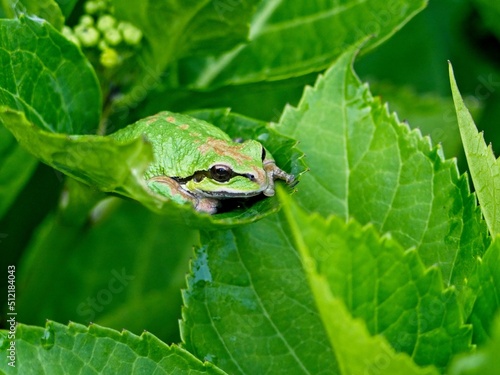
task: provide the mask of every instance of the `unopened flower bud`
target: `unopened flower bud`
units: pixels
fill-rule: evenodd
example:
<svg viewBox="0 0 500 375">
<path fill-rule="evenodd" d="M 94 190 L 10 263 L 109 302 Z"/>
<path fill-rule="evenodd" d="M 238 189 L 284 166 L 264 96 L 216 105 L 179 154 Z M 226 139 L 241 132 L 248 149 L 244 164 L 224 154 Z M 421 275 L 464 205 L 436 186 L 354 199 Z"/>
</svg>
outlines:
<svg viewBox="0 0 500 375">
<path fill-rule="evenodd" d="M 97 24 L 97 28 L 102 32 L 104 32 L 110 29 L 114 28 L 114 27 L 116 23 L 116 19 L 112 16 L 108 14 L 106 14 L 98 18 Z"/>
<path fill-rule="evenodd" d="M 138 45 L 140 42 L 143 36 L 142 31 L 130 23 L 126 22 L 121 22 L 118 26 L 118 28 L 121 32 L 123 36 L 124 41 L 128 44 L 131 45 Z"/>
<path fill-rule="evenodd" d="M 97 13 L 100 9 L 100 7 L 97 1 L 87 1 L 84 6 L 85 13 L 90 14 L 90 15 L 93 14 Z"/>
<path fill-rule="evenodd" d="M 88 15 L 85 15 L 81 16 L 79 20 L 79 24 L 85 26 L 93 26 L 94 22 L 94 21 L 93 17 L 87 14 Z"/>
<path fill-rule="evenodd" d="M 105 31 L 104 36 L 105 40 L 109 45 L 114 46 L 118 45 L 122 40 L 122 37 L 120 33 L 117 29 L 110 29 Z"/>
<path fill-rule="evenodd" d="M 118 53 L 115 49 L 111 48 L 107 48 L 102 51 L 102 52 L 100 56 L 100 62 L 104 67 L 111 68 L 116 66 L 120 64 L 121 63 L 121 59 Z"/>
<path fill-rule="evenodd" d="M 89 27 L 81 25 L 77 25 L 75 28 L 75 34 L 81 42 L 82 45 L 86 47 L 91 47 L 97 45 L 100 36 L 98 31 L 93 27 Z"/>
</svg>

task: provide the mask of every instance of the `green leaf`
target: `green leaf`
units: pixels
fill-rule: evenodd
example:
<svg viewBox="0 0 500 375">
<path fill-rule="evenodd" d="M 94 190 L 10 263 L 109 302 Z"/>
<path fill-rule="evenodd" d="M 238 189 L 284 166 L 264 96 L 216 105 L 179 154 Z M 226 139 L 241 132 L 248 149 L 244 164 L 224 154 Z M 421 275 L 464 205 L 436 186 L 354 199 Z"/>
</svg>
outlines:
<svg viewBox="0 0 500 375">
<path fill-rule="evenodd" d="M 491 149 L 491 145 L 487 147 L 484 141 L 482 134 L 478 133 L 473 120 L 461 97 L 453 74 L 453 70 L 450 63 L 449 70 L 451 87 L 457 115 L 460 132 L 472 179 L 482 212 L 488 227 L 490 234 L 493 236 L 500 234 L 500 168 L 498 159 L 496 160 Z"/>
<path fill-rule="evenodd" d="M 392 374 L 411 373 L 437 373 L 433 370 L 417 368 L 408 355 L 395 353 L 404 351 L 420 365 L 434 364 L 444 368 L 453 354 L 470 349 L 471 328 L 465 325 L 454 289 L 444 290 L 438 268 L 427 270 L 414 250 L 407 252 L 391 238 L 379 238 L 372 227 L 363 228 L 355 222 L 345 223 L 339 219 L 324 220 L 318 216 L 308 216 L 294 207 L 292 212 L 285 203 L 285 215 L 268 217 L 254 224 L 227 231 L 202 234 L 202 246 L 191 266 L 187 290 L 183 292 L 184 306 L 181 333 L 185 347 L 199 358 L 208 358 L 229 373 L 261 373 L 265 369 L 277 374 L 296 368 L 295 373 L 361 374 L 390 363 Z M 311 261 L 296 251 L 304 248 L 311 253 L 321 276 L 308 285 Z"/>
<path fill-rule="evenodd" d="M 17 13 L 26 14 L 30 16 L 40 17 L 51 23 L 54 28 L 58 30 L 61 30 L 64 24 L 64 17 L 62 13 L 61 9 L 56 1 L 52 0 L 22 0 L 16 4 L 16 8 Z"/>
<path fill-rule="evenodd" d="M 338 366 L 305 278 L 299 258 L 290 244 L 289 236 L 278 217 L 273 215 L 253 224 L 232 230 L 202 233 L 201 241 L 202 245 L 191 265 L 191 272 L 187 280 L 188 288 L 183 293 L 184 306 L 181 327 L 181 335 L 185 348 L 200 358 L 207 358 L 230 374 L 275 374 L 290 373 L 333 374 L 338 373 Z"/>
<path fill-rule="evenodd" d="M 0 106 L 7 106 L 15 110 L 23 111 L 28 119 L 40 128 L 56 132 L 75 133 L 92 133 L 97 129 L 100 117 L 101 98 L 100 89 L 95 75 L 90 65 L 77 46 L 67 40 L 46 22 L 40 19 L 36 20 L 21 15 L 20 19 L 12 20 L 0 19 L 0 63 L 3 68 L 0 74 Z"/>
<path fill-rule="evenodd" d="M 67 326 L 49 321 L 44 328 L 28 326 L 23 324 L 17 325 L 15 342 L 16 352 L 15 367 L 8 366 L 8 357 L 4 355 L 0 358 L 0 369 L 7 374 L 28 374 L 36 371 L 53 375 L 64 374 L 89 373 L 96 374 L 140 373 L 149 374 L 171 374 L 175 373 L 190 374 L 225 374 L 210 363 L 202 363 L 185 350 L 175 345 L 168 346 L 151 334 L 147 332 L 137 336 L 127 331 L 119 332 L 93 324 L 87 327 L 72 322 Z M 4 353 L 10 343 L 7 337 L 7 332 L 2 331 L 2 350 Z"/>
<path fill-rule="evenodd" d="M 18 145 L 14 137 L 0 124 L 0 160 L 2 161 L 0 165 L 0 219 L 4 215 L 29 179 L 37 165 L 37 160 L 31 155 Z"/>
<path fill-rule="evenodd" d="M 493 331 L 492 326 L 495 314 L 499 312 L 500 306 L 500 238 L 497 236 L 495 240 L 488 249 L 481 261 L 477 277 L 478 290 L 477 297 L 473 310 L 471 314 L 470 321 L 474 327 L 474 339 L 476 343 L 483 344 L 490 338 Z"/>
<path fill-rule="evenodd" d="M 340 299 L 355 318 L 362 318 L 371 334 L 382 334 L 398 352 L 407 352 L 418 365 L 433 365 L 444 368 L 454 353 L 470 350 L 471 327 L 465 325 L 454 289 L 443 289 L 440 272 L 437 267 L 426 269 L 415 250 L 406 251 L 390 237 L 380 238 L 372 226 L 362 227 L 354 221 L 346 223 L 335 216 L 325 219 L 316 214 L 307 215 L 295 205 L 287 195 L 281 194 L 286 219 L 294 243 L 300 254 L 326 328 L 330 326 L 330 340 L 338 352 L 343 346 L 334 345 L 338 338 L 332 323 L 336 316 L 323 300 Z M 357 362 L 351 358 L 346 363 Z"/>
<path fill-rule="evenodd" d="M 169 65 L 182 57 L 199 54 L 217 53 L 228 49 L 246 40 L 249 28 L 248 24 L 257 0 L 241 0 L 236 2 L 216 0 L 193 0 L 187 1 L 175 0 L 166 2 L 152 1 L 121 1 L 113 0 L 117 18 L 129 21 L 141 29 L 148 44 L 147 48 L 143 48 L 138 59 L 141 71 L 137 73 L 136 81 L 131 91 L 117 103 L 119 108 L 129 106 L 143 98 L 145 89 L 158 86 L 161 78 L 169 75 L 164 71 Z M 224 9 L 225 4 L 234 9 L 229 16 L 226 16 Z"/>
<path fill-rule="evenodd" d="M 390 232 L 404 248 L 416 247 L 420 257 L 426 266 L 438 265 L 442 272 L 444 286 L 455 285 L 462 296 L 466 316 L 470 310 L 474 298 L 467 284 L 477 265 L 477 256 L 485 252 L 489 242 L 484 224 L 480 219 L 474 196 L 470 194 L 465 175 L 460 177 L 454 160 L 444 160 L 440 147 L 432 147 L 428 138 L 423 138 L 418 131 L 411 131 L 407 125 L 400 123 L 396 116 L 388 113 L 387 107 L 381 104 L 379 99 L 372 97 L 366 85 L 362 85 L 352 70 L 351 64 L 357 49 L 351 48 L 345 52 L 325 74 L 319 78 L 313 88 L 307 87 L 297 108 L 287 107 L 276 127 L 277 131 L 299 141 L 299 148 L 306 156 L 306 161 L 310 169 L 301 179 L 296 198 L 301 207 L 310 212 L 317 212 L 325 216 L 333 214 L 346 219 L 353 217 L 362 224 L 372 223 L 380 233 Z"/>
<path fill-rule="evenodd" d="M 182 75 L 189 78 L 182 84 L 192 87 L 203 89 L 223 85 L 281 79 L 319 71 L 325 68 L 346 49 L 371 36 L 376 35 L 367 42 L 363 49 L 369 50 L 389 37 L 400 28 L 414 15 L 424 8 L 426 0 L 399 0 L 390 2 L 378 0 L 367 2 L 352 1 L 336 2 L 308 2 L 296 1 L 262 1 L 252 20 L 248 44 L 237 46 L 230 51 L 219 56 L 191 59 L 181 65 L 182 69 L 188 68 Z M 236 11 L 228 14 L 228 16 L 236 15 Z"/>
<path fill-rule="evenodd" d="M 498 353 L 500 353 L 500 315 L 497 314 L 493 327 L 493 335 L 492 340 L 482 347 L 480 347 L 478 351 L 472 354 L 459 356 L 452 364 L 447 374 L 452 375 L 498 375 Z"/>
</svg>

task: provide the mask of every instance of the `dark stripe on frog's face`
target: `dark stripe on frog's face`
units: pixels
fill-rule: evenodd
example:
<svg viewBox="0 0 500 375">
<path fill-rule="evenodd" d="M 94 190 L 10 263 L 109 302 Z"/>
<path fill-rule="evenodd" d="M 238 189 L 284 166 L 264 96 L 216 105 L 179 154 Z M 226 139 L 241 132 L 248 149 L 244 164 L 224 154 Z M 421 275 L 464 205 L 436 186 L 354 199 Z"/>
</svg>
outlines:
<svg viewBox="0 0 500 375">
<path fill-rule="evenodd" d="M 224 183 L 229 181 L 233 178 L 237 176 L 241 176 L 253 181 L 257 180 L 255 174 L 247 173 L 242 174 L 234 172 L 230 167 L 220 164 L 219 165 L 215 165 L 208 170 L 197 171 L 192 175 L 184 178 L 176 177 L 172 177 L 175 181 L 181 184 L 185 184 L 189 181 L 193 180 L 196 182 L 201 182 L 204 178 L 208 178 L 212 180 L 220 183 Z"/>
<path fill-rule="evenodd" d="M 222 183 L 230 181 L 233 177 L 240 176 L 247 178 L 251 181 L 261 183 L 265 178 L 265 173 L 263 169 L 263 163 L 266 157 L 266 150 L 259 142 L 251 140 L 245 142 L 241 144 L 236 143 L 232 144 L 214 138 L 210 138 L 208 142 L 197 148 L 206 155 L 208 160 L 212 160 L 212 164 L 200 165 L 202 168 L 194 171 L 188 176 L 174 176 L 173 178 L 180 183 L 185 183 L 192 180 L 196 182 L 200 182 L 205 178 L 209 178 L 214 181 Z"/>
</svg>

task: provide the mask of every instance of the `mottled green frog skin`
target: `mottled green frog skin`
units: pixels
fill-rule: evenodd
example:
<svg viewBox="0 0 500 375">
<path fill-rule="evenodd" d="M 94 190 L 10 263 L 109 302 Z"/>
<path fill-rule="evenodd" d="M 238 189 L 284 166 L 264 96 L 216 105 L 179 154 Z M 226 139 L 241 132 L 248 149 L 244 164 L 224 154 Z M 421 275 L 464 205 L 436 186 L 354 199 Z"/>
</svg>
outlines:
<svg viewBox="0 0 500 375">
<path fill-rule="evenodd" d="M 126 141 L 142 136 L 149 140 L 153 148 L 154 160 L 144 175 L 150 189 L 156 193 L 178 202 L 191 202 L 198 211 L 215 213 L 221 199 L 250 197 L 261 194 L 268 196 L 274 195 L 274 179 L 282 179 L 291 184 L 294 180 L 294 176 L 286 173 L 276 166 L 274 159 L 260 143 L 254 140 L 248 140 L 242 143 L 233 142 L 229 136 L 218 128 L 204 121 L 184 115 L 167 112 L 161 112 L 153 116 L 141 120 L 110 135 L 117 140 Z"/>
</svg>

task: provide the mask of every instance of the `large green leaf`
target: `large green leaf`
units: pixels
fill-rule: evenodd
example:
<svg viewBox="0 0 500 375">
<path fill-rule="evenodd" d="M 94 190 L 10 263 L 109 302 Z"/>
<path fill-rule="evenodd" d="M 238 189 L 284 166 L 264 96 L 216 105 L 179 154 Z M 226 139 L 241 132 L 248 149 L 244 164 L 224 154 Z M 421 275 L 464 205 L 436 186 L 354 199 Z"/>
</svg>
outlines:
<svg viewBox="0 0 500 375">
<path fill-rule="evenodd" d="M 454 289 L 443 290 L 439 268 L 426 269 L 415 250 L 407 252 L 391 238 L 378 236 L 373 227 L 363 228 L 353 221 L 347 224 L 338 218 L 324 219 L 316 215 L 309 215 L 287 202 L 283 215 L 268 217 L 254 224 L 223 232 L 207 233 L 202 236 L 203 247 L 198 250 L 188 280 L 188 288 L 184 293 L 185 304 L 181 333 L 186 348 L 201 358 L 208 358 L 229 373 L 260 373 L 266 369 L 273 373 L 298 373 L 353 374 L 380 370 L 380 362 L 391 363 L 385 374 L 419 373 L 437 373 L 431 369 L 420 369 L 410 358 L 420 365 L 434 365 L 444 368 L 455 353 L 470 350 L 471 328 L 465 325 Z"/>
<path fill-rule="evenodd" d="M 379 232 L 390 232 L 404 248 L 416 247 L 421 258 L 426 266 L 438 265 L 442 272 L 444 285 L 456 285 L 464 299 L 464 311 L 469 311 L 474 297 L 468 298 L 469 290 L 467 280 L 477 266 L 476 256 L 484 252 L 489 242 L 484 224 L 480 219 L 474 196 L 469 192 L 466 177 L 459 174 L 454 160 L 444 160 L 439 146 L 432 147 L 428 138 L 423 138 L 418 131 L 411 131 L 407 125 L 400 123 L 394 114 L 390 114 L 380 100 L 372 97 L 366 85 L 362 85 L 351 69 L 351 63 L 356 50 L 352 48 L 346 51 L 326 73 L 318 79 L 314 88 L 307 88 L 297 108 L 287 107 L 276 127 L 278 131 L 298 140 L 300 149 L 306 156 L 306 161 L 311 171 L 303 176 L 297 194 L 297 199 L 300 205 L 309 212 L 317 212 L 325 216 L 334 214 L 346 219 L 353 217 L 362 224 L 372 223 Z"/>
<path fill-rule="evenodd" d="M 187 79 L 182 83 L 199 89 L 223 85 L 281 79 L 318 71 L 325 68 L 347 48 L 375 34 L 364 46 L 365 51 L 372 48 L 386 39 L 405 24 L 408 20 L 425 6 L 426 0 L 400 0 L 389 2 L 382 0 L 358 1 L 359 0 L 310 2 L 294 0 L 284 1 L 274 0 L 261 2 L 252 20 L 248 44 L 237 46 L 230 51 L 220 56 L 190 59 L 180 66 L 188 71 L 182 75 Z M 237 13 L 233 11 L 230 16 Z"/>
<path fill-rule="evenodd" d="M 326 286 L 333 297 L 341 299 L 354 317 L 362 318 L 371 334 L 382 334 L 398 352 L 406 352 L 420 365 L 434 365 L 443 368 L 455 353 L 470 350 L 471 327 L 465 325 L 454 289 L 443 289 L 440 270 L 436 267 L 426 269 L 415 250 L 406 251 L 390 237 L 380 238 L 372 226 L 362 227 L 354 221 L 347 223 L 335 217 L 326 220 L 316 214 L 305 215 L 286 195 L 282 195 L 286 220 L 293 241 L 301 256 L 326 327 L 330 325 L 335 316 L 323 303 L 324 290 Z"/>
<path fill-rule="evenodd" d="M 99 86 L 93 70 L 77 46 L 67 40 L 45 21 L 22 16 L 15 20 L 0 19 L 0 64 L 3 68 L 0 72 L 0 106 L 7 106 L 15 110 L 23 111 L 30 121 L 40 127 L 47 130 L 72 134 L 91 133 L 97 129 L 100 117 L 101 97 Z"/>
<path fill-rule="evenodd" d="M 481 209 L 489 229 L 490 234 L 493 236 L 500 234 L 500 161 L 494 157 L 491 146 L 487 147 L 484 141 L 483 135 L 478 133 L 471 115 L 467 109 L 461 97 L 454 77 L 451 63 L 449 72 L 452 92 L 456 110 L 460 132 L 471 175 Z"/>
<path fill-rule="evenodd" d="M 49 321 L 45 328 L 28 326 L 23 324 L 18 325 L 16 330 L 15 353 L 15 367 L 8 366 L 9 358 L 3 354 L 0 359 L 0 370 L 6 374 L 47 374 L 56 375 L 85 373 L 90 374 L 173 374 L 177 373 L 188 374 L 225 374 L 210 363 L 203 363 L 181 348 L 175 345 L 169 346 L 159 340 L 153 335 L 147 332 L 137 336 L 127 331 L 120 332 L 93 324 L 88 327 L 71 322 L 68 326 Z M 7 331 L 2 331 L 0 339 L 2 352 L 5 353 L 11 342 L 7 336 Z"/>
<path fill-rule="evenodd" d="M 196 257 L 191 266 L 191 273 L 188 278 L 188 288 L 183 293 L 184 304 L 181 334 L 185 347 L 199 358 L 205 358 L 212 361 L 227 372 L 233 374 L 289 373 L 296 374 L 338 374 L 337 361 L 330 345 L 303 272 L 301 263 L 296 252 L 290 245 L 290 238 L 278 216 L 273 215 L 251 225 L 241 227 L 232 231 L 222 231 L 203 233 L 201 240 L 204 246 L 197 250 Z"/>
</svg>

